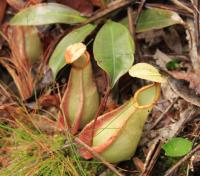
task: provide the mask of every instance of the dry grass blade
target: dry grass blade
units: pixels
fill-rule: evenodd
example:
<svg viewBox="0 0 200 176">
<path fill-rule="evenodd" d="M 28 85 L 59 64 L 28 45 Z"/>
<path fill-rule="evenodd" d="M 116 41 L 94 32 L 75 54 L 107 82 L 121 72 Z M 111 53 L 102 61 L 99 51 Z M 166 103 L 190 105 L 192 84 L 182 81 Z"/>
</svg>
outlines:
<svg viewBox="0 0 200 176">
<path fill-rule="evenodd" d="M 171 0 L 174 4 L 183 9 L 189 12 L 189 13 L 193 13 L 193 10 L 187 6 L 182 2 L 181 2 L 178 0 Z"/>
<path fill-rule="evenodd" d="M 5 57 L 1 57 L 0 59 L 0 63 L 4 66 L 12 77 L 18 89 L 19 93 L 23 100 L 29 98 L 32 94 L 34 86 L 34 82 L 32 73 L 31 72 L 31 65 L 28 60 L 26 52 L 25 43 L 25 36 L 26 28 L 22 27 L 14 27 L 10 28 L 7 28 L 4 38 L 5 38 L 9 45 L 11 50 L 11 54 L 10 58 Z"/>
<path fill-rule="evenodd" d="M 0 81 L 0 104 L 3 103 L 4 105 L 4 102 L 13 102 L 13 98 L 12 95 L 8 90 L 6 86 L 4 86 Z"/>
<path fill-rule="evenodd" d="M 23 72 L 21 68 L 22 67 L 17 67 L 14 65 L 13 64 L 15 63 L 10 63 L 7 61 L 11 61 L 10 58 L 0 58 L 0 62 L 7 70 L 12 77 L 18 89 L 19 93 L 21 96 L 23 100 L 24 100 L 30 97 L 32 94 L 34 86 L 33 79 L 31 73 L 32 72 Z"/>
</svg>

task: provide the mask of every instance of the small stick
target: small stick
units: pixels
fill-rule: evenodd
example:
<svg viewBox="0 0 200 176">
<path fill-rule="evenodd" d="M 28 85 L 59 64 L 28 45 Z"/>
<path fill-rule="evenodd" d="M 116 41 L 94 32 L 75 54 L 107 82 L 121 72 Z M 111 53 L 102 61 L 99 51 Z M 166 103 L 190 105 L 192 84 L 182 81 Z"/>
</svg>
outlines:
<svg viewBox="0 0 200 176">
<path fill-rule="evenodd" d="M 75 139 L 75 143 L 76 142 L 82 146 L 96 158 L 99 160 L 112 171 L 118 176 L 122 176 L 124 175 L 120 173 L 113 165 L 108 162 L 101 156 L 96 152 L 89 146 L 80 140 L 79 138 L 75 137 L 74 141 Z"/>
<path fill-rule="evenodd" d="M 128 18 L 128 22 L 129 30 L 135 44 L 136 51 L 135 56 L 135 63 L 138 63 L 141 56 L 141 55 L 138 45 L 136 35 L 136 28 L 135 19 L 133 17 L 133 11 L 132 7 L 128 7 L 127 10 Z"/>
<path fill-rule="evenodd" d="M 136 17 L 134 23 L 135 27 L 136 26 L 138 19 L 141 13 L 143 7 L 146 1 L 147 0 L 142 0 L 139 6 Z"/>
<path fill-rule="evenodd" d="M 136 33 L 136 29 L 137 23 L 143 8 L 146 1 L 147 0 L 142 0 L 140 3 L 137 13 L 133 22 L 134 28 Z M 136 37 L 134 36 L 135 37 L 134 42 L 135 40 L 136 54 L 135 63 L 139 63 L 141 58 L 141 54 L 142 55 L 140 50 L 140 46 L 139 48 Z M 140 80 L 140 84 L 142 85 L 144 84 L 143 80 Z"/>
<path fill-rule="evenodd" d="M 183 9 L 184 9 L 190 13 L 192 13 L 193 15 L 193 10 L 178 0 L 171 0 L 174 4 Z"/>
<path fill-rule="evenodd" d="M 119 9 L 129 5 L 130 4 L 134 2 L 133 0 L 123 0 L 125 1 L 121 1 L 117 3 L 114 3 L 114 4 L 110 6 L 108 4 L 109 8 L 107 8 L 96 13 L 91 17 L 89 19 L 82 23 L 82 24 L 86 25 L 85 24 L 91 23 L 111 13 Z"/>
<path fill-rule="evenodd" d="M 180 168 L 180 165 L 186 161 L 195 153 L 199 150 L 200 150 L 200 144 L 198 145 L 190 152 L 184 157 L 178 161 L 175 165 L 168 170 L 167 171 L 164 176 L 170 176 L 179 166 Z"/>
<path fill-rule="evenodd" d="M 128 7 L 127 9 L 128 19 L 129 29 L 130 33 L 134 40 L 135 40 L 135 27 L 133 23 L 133 11 L 132 7 Z"/>
<path fill-rule="evenodd" d="M 145 168 L 143 172 L 140 176 L 147 176 L 151 175 L 151 173 L 155 165 L 160 153 L 163 143 L 161 140 L 157 140 L 154 146 L 153 145 L 153 149 L 150 151 L 148 155 L 150 155 L 149 161 L 148 158 L 145 163 Z"/>
<path fill-rule="evenodd" d="M 193 2 L 194 8 L 194 21 L 195 31 L 196 43 L 198 47 L 198 42 L 200 33 L 199 24 L 199 13 L 198 12 L 199 4 L 198 0 L 194 0 Z"/>
<path fill-rule="evenodd" d="M 178 99 L 178 97 L 175 98 L 175 99 L 167 108 L 157 119 L 153 124 L 150 129 L 150 130 L 156 127 L 157 125 L 164 117 L 173 106 L 176 102 Z"/>
</svg>

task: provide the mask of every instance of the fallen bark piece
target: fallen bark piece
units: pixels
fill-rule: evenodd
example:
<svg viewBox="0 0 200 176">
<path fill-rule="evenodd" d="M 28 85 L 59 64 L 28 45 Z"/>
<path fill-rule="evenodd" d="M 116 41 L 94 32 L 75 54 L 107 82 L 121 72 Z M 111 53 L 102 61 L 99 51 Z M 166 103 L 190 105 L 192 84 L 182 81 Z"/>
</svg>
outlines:
<svg viewBox="0 0 200 176">
<path fill-rule="evenodd" d="M 196 94 L 196 92 L 192 89 L 189 88 L 188 85 L 185 84 L 185 81 L 181 80 L 174 79 L 173 77 L 168 77 L 168 82 L 170 86 L 175 93 L 186 101 L 192 104 L 192 105 L 196 105 L 196 106 L 200 107 L 200 96 Z"/>
</svg>

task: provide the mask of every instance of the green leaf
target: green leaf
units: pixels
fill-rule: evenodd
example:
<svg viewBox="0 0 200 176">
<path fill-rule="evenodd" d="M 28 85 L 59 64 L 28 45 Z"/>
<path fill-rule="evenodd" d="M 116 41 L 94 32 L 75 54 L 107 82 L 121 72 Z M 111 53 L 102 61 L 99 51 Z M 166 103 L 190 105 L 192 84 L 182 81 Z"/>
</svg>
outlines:
<svg viewBox="0 0 200 176">
<path fill-rule="evenodd" d="M 180 66 L 180 61 L 177 60 L 177 59 L 173 59 L 166 64 L 166 68 L 169 70 L 175 70 L 180 69 L 181 65 Z"/>
<path fill-rule="evenodd" d="M 119 22 L 123 25 L 128 29 L 129 29 L 129 23 L 127 15 L 126 17 L 122 18 Z"/>
<path fill-rule="evenodd" d="M 131 36 L 130 35 L 129 31 L 124 26 L 119 23 L 114 22 L 112 21 L 108 21 L 100 30 L 97 35 L 95 39 L 93 48 L 94 56 L 99 66 L 108 73 L 109 77 L 110 77 L 111 87 L 115 86 L 114 85 L 122 75 L 126 73 L 132 65 L 134 61 L 134 49 L 135 51 L 134 43 Z"/>
<path fill-rule="evenodd" d="M 180 16 L 176 13 L 172 11 L 160 9 L 158 8 L 151 8 L 143 11 L 140 16 L 137 23 L 136 30 L 138 32 L 143 32 L 148 31 L 154 29 L 159 29 L 176 24 L 182 24 L 183 22 L 183 21 Z"/>
<path fill-rule="evenodd" d="M 149 64 L 145 63 L 138 63 L 131 67 L 130 71 L 129 69 L 129 74 L 133 77 L 135 77 L 151 81 L 161 83 L 165 83 L 166 81 L 166 79 L 160 74 L 158 69 L 157 69 L 153 66 Z"/>
<path fill-rule="evenodd" d="M 13 25 L 45 25 L 50 24 L 57 23 L 74 24 L 79 23 L 85 20 L 85 18 L 81 17 L 80 13 L 77 11 L 71 8 L 60 4 L 54 3 L 43 3 L 32 6 L 31 6 L 23 10 L 18 13 L 11 19 L 10 24 Z"/>
<path fill-rule="evenodd" d="M 191 151 L 192 147 L 192 142 L 186 139 L 179 137 L 175 138 L 173 138 L 170 140 L 165 144 L 164 144 L 162 148 L 164 149 L 165 153 L 166 156 L 175 157 L 180 157 L 185 155 Z"/>
<path fill-rule="evenodd" d="M 49 62 L 49 66 L 52 70 L 54 78 L 55 78 L 57 74 L 66 64 L 66 62 L 64 56 L 66 49 L 69 45 L 73 45 L 72 44 L 81 42 L 94 30 L 95 26 L 89 24 L 75 30 L 68 34 L 59 42 L 51 56 Z"/>
<path fill-rule="evenodd" d="M 148 8 L 150 9 L 143 10 L 138 20 L 136 27 L 136 32 L 144 32 L 149 31 L 155 29 L 160 29 L 176 24 L 182 24 L 183 22 L 183 21 L 180 16 L 176 13 L 172 11 L 168 10 L 165 10 L 157 8 Z M 125 17 L 119 22 L 128 28 L 128 17 Z"/>
</svg>

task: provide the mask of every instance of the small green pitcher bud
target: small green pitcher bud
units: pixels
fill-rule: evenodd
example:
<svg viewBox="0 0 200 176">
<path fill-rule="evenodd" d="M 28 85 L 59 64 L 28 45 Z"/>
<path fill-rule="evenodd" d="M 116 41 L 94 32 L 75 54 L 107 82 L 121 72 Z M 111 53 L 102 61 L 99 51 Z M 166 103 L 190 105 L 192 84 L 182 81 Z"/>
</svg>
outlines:
<svg viewBox="0 0 200 176">
<path fill-rule="evenodd" d="M 96 121 L 94 120 L 85 127 L 80 134 L 79 138 L 84 142 L 89 145 L 91 141 L 91 130 L 94 130 L 93 134 L 92 145 L 92 149 L 103 157 L 108 161 L 112 163 L 116 163 L 124 160 L 128 160 L 134 154 L 142 134 L 144 124 L 148 116 L 151 111 L 153 106 L 159 98 L 160 94 L 160 83 L 153 83 L 155 84 L 148 85 L 143 87 L 136 92 L 133 98 L 123 105 L 116 109 L 112 111 L 98 117 Z M 89 159 L 93 157 L 91 153 L 89 153 L 86 149 L 82 148 L 80 150 L 81 155 L 86 159 Z"/>
<path fill-rule="evenodd" d="M 38 32 L 37 28 L 32 26 L 10 26 L 12 27 L 8 27 L 7 32 L 10 47 L 13 53 L 14 57 L 19 57 L 20 60 L 26 59 L 29 64 L 30 65 L 36 63 L 38 60 L 39 62 L 40 57 L 42 54 L 43 50 L 42 45 Z"/>
</svg>

